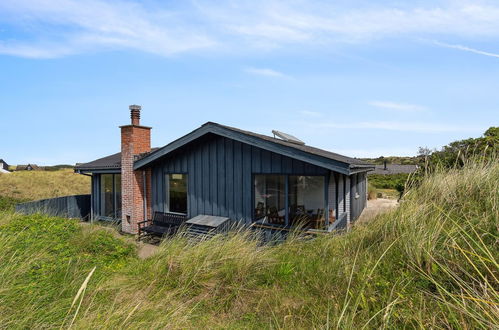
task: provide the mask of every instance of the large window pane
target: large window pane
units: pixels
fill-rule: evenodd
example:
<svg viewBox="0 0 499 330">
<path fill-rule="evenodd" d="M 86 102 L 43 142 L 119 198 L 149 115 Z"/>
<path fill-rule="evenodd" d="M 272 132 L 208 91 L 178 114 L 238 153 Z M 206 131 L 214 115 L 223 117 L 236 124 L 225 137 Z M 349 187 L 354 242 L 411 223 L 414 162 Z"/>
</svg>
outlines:
<svg viewBox="0 0 499 330">
<path fill-rule="evenodd" d="M 187 214 L 187 174 L 169 174 L 166 176 L 167 180 L 167 194 L 168 208 L 169 212 Z"/>
<path fill-rule="evenodd" d="M 289 176 L 289 197 L 288 201 L 290 210 L 289 217 L 291 225 L 300 223 L 300 224 L 319 229 L 325 226 L 324 217 L 325 200 L 324 181 L 324 176 Z"/>
<path fill-rule="evenodd" d="M 114 217 L 114 207 L 113 184 L 113 174 L 102 174 L 101 177 L 101 215 L 107 217 Z"/>
<path fill-rule="evenodd" d="M 257 220 L 266 217 L 269 223 L 280 224 L 285 224 L 285 217 L 286 213 L 285 206 L 285 176 L 279 175 L 255 175 L 255 216 Z"/>
<path fill-rule="evenodd" d="M 121 175 L 117 174 L 102 174 L 100 177 L 100 215 L 104 217 L 120 219 L 121 217 Z"/>
</svg>

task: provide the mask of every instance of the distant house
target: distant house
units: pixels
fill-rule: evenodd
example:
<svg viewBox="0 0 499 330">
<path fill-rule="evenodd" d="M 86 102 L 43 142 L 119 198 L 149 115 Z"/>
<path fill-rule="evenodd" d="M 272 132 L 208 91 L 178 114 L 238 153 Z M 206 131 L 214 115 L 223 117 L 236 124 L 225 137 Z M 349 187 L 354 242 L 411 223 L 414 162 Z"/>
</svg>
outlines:
<svg viewBox="0 0 499 330">
<path fill-rule="evenodd" d="M 9 169 L 9 165 L 2 159 L 0 159 L 0 169 L 2 169 L 6 171 L 10 170 Z"/>
<path fill-rule="evenodd" d="M 336 228 L 341 228 L 357 219 L 366 205 L 367 195 L 366 173 L 373 170 L 375 166 L 366 162 L 309 146 L 289 134 L 273 131 L 274 137 L 255 133 L 211 122 L 206 123 L 200 127 L 159 149 L 150 148 L 150 127 L 140 125 L 140 106 L 131 106 L 131 124 L 121 126 L 121 152 L 87 163 L 76 164 L 75 172 L 92 176 L 91 190 L 92 218 L 103 220 L 121 220 L 122 231 L 137 234 L 139 223 L 160 213 L 192 220 L 197 216 L 224 217 L 248 225 L 284 229 L 300 223 L 314 230 L 331 231 Z"/>
<path fill-rule="evenodd" d="M 370 175 L 375 174 L 385 175 L 400 174 L 409 174 L 414 172 L 418 169 L 418 165 L 409 165 L 393 164 L 389 164 L 385 161 L 383 165 L 375 165 L 375 169 L 374 171 L 369 173 Z"/>
<path fill-rule="evenodd" d="M 17 165 L 16 170 L 17 171 L 37 171 L 42 169 L 37 165 L 35 164 L 28 164 L 26 165 Z"/>
</svg>

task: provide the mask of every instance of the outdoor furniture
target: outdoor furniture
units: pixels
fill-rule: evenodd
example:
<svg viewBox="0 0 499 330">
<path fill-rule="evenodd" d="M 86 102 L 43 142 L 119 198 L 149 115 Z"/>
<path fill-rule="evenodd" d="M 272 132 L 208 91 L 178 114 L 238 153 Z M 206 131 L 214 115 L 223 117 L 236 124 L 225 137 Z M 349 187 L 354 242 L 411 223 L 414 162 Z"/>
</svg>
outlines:
<svg viewBox="0 0 499 330">
<path fill-rule="evenodd" d="M 138 223 L 138 229 L 139 239 L 145 236 L 150 235 L 160 237 L 167 235 L 172 235 L 176 233 L 181 225 L 187 220 L 187 216 L 182 214 L 178 214 L 158 212 L 154 212 L 153 219 L 146 220 Z"/>
<path fill-rule="evenodd" d="M 195 217 L 186 221 L 186 229 L 182 233 L 183 236 L 187 238 L 191 242 L 196 243 L 213 237 L 218 234 L 224 234 L 228 232 L 232 227 L 232 223 L 229 217 L 224 217 L 208 215 L 199 215 Z"/>
<path fill-rule="evenodd" d="M 334 210 L 329 210 L 329 223 L 331 224 L 335 222 L 336 220 L 334 213 Z"/>
<path fill-rule="evenodd" d="M 311 227 L 315 229 L 321 229 L 324 227 L 325 223 L 324 213 L 324 209 L 318 209 L 317 212 L 317 214 L 314 214 L 311 220 Z"/>
<path fill-rule="evenodd" d="M 257 219 L 261 218 L 265 216 L 265 210 L 264 203 L 262 202 L 258 202 L 256 207 L 255 210 L 255 216 Z"/>
<path fill-rule="evenodd" d="M 278 224 L 284 224 L 285 222 L 285 211 L 281 210 L 282 211 L 277 211 L 277 208 L 273 207 L 271 207 L 269 211 L 269 213 L 267 217 L 269 222 L 269 223 Z"/>
</svg>

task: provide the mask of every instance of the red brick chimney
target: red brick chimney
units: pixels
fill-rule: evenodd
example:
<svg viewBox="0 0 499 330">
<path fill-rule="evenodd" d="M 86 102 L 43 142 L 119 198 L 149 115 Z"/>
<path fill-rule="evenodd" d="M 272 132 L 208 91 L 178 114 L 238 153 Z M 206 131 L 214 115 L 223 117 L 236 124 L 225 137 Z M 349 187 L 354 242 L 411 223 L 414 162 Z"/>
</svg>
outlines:
<svg viewBox="0 0 499 330">
<path fill-rule="evenodd" d="M 133 167 L 134 159 L 139 155 L 151 151 L 150 133 L 151 127 L 140 126 L 140 116 L 141 106 L 137 105 L 130 105 L 129 108 L 131 112 L 131 125 L 120 126 L 121 132 L 121 170 L 122 192 L 122 231 L 133 234 L 137 233 L 138 229 L 137 223 L 150 217 L 151 213 L 151 174 L 149 169 L 133 171 Z"/>
</svg>

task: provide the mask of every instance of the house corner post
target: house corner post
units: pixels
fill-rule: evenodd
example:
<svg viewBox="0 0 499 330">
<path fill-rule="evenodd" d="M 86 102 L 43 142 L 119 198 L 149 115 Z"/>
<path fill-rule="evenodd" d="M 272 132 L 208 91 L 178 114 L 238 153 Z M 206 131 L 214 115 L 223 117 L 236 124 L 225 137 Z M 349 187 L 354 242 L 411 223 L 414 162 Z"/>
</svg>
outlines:
<svg viewBox="0 0 499 330">
<path fill-rule="evenodd" d="M 365 176 L 365 205 L 364 209 L 365 208 L 368 206 L 369 200 L 369 193 L 368 176 L 366 171 Z"/>
<path fill-rule="evenodd" d="M 325 201 L 324 216 L 324 221 L 325 229 L 328 230 L 329 228 L 330 223 L 329 221 L 330 217 L 330 213 L 331 205 L 330 207 L 329 189 L 331 172 L 329 171 L 328 170 L 327 174 L 324 179 L 324 197 Z"/>
<path fill-rule="evenodd" d="M 345 176 L 345 210 L 347 214 L 347 227 L 349 227 L 351 223 L 351 186 L 350 182 L 351 180 L 350 176 Z"/>
</svg>

